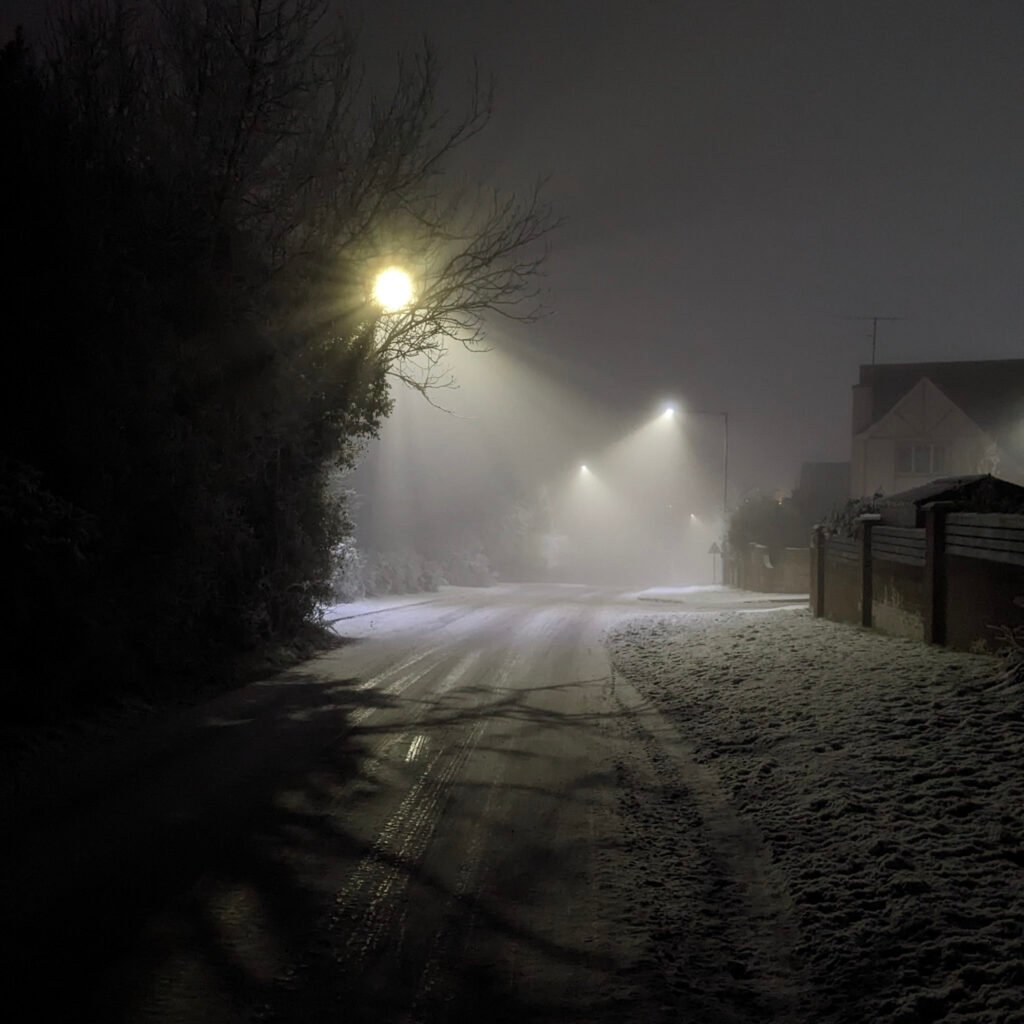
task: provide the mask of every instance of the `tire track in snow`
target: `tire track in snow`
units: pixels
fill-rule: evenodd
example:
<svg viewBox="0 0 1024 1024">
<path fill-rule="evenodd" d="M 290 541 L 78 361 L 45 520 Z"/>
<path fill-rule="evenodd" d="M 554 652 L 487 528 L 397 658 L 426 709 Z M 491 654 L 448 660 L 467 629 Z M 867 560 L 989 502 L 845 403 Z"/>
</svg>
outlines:
<svg viewBox="0 0 1024 1024">
<path fill-rule="evenodd" d="M 345 886 L 335 896 L 336 907 L 347 907 L 359 927 L 360 915 L 353 910 L 362 897 L 370 895 L 369 915 L 379 917 L 382 911 L 373 907 L 378 903 L 386 903 L 389 893 L 396 888 L 400 874 L 407 877 L 416 868 L 436 825 L 441 803 L 451 781 L 457 774 L 484 731 L 487 722 L 477 722 L 461 738 L 453 752 L 441 745 L 422 758 L 430 742 L 415 730 L 429 710 L 425 704 L 421 704 L 401 732 L 384 738 L 375 745 L 369 759 L 371 778 L 384 764 L 389 751 L 401 746 L 407 747 L 406 764 L 421 760 L 422 769 L 397 808 L 379 830 L 371 848 L 356 867 Z M 468 676 L 480 661 L 483 652 L 477 650 L 463 656 L 447 671 L 431 691 L 432 698 L 440 698 Z M 397 678 L 391 686 L 403 692 L 435 670 L 441 662 L 435 662 L 425 672 Z M 328 931 L 336 931 L 340 920 L 336 910 L 327 920 Z M 330 813 L 340 815 L 343 809 L 336 803 Z M 374 943 L 368 939 L 363 945 L 367 951 Z"/>
<path fill-rule="evenodd" d="M 437 748 L 422 762 L 423 767 L 396 808 L 379 829 L 371 845 L 333 897 L 322 921 L 315 927 L 310 944 L 275 981 L 276 996 L 265 1019 L 299 1020 L 322 1019 L 309 1013 L 322 1014 L 329 1003 L 361 1001 L 360 986 L 376 957 L 401 937 L 406 909 L 406 894 L 421 865 L 450 796 L 451 787 L 486 730 L 486 722 L 477 722 L 464 731 L 456 744 Z"/>
<path fill-rule="evenodd" d="M 420 869 L 434 833 L 444 815 L 452 787 L 492 721 L 485 716 L 466 726 L 442 726 L 458 730 L 456 742 L 443 744 L 439 738 L 425 734 L 424 724 L 440 699 L 473 676 L 490 647 L 478 647 L 457 658 L 425 692 L 425 698 L 400 723 L 401 731 L 383 737 L 369 750 L 362 778 L 371 779 L 395 760 L 393 752 L 405 748 L 400 759 L 407 764 L 423 765 L 399 804 L 378 829 L 372 843 L 333 898 L 333 904 L 316 930 L 315 944 L 279 976 L 277 986 L 286 1003 L 301 990 L 324 992 L 344 990 L 383 947 L 399 943 L 404 926 L 406 890 Z M 438 644 L 422 654 L 412 656 L 371 679 L 370 686 L 386 680 L 381 692 L 400 696 L 435 674 L 451 654 L 433 657 L 450 646 Z M 473 883 L 485 845 L 482 833 L 472 839 L 461 873 L 464 899 Z M 488 688 L 501 689 L 524 658 L 510 640 Z M 326 811 L 328 815 L 344 819 L 349 794 L 341 792 Z M 281 1006 L 283 1017 L 291 1019 L 287 1006 Z M 505 630 L 517 636 L 517 631 L 505 624 Z"/>
<path fill-rule="evenodd" d="M 537 676 L 559 685 L 589 676 L 581 670 L 579 645 L 586 629 L 575 607 L 560 605 L 532 615 L 517 637 L 518 644 L 493 688 L 502 691 L 511 676 L 518 699 L 523 701 L 518 727 L 490 740 L 490 749 L 498 758 L 487 778 L 487 796 L 473 810 L 475 824 L 465 844 L 459 848 L 459 868 L 453 888 L 447 896 L 413 1000 L 401 1024 L 418 1024 L 475 1019 L 482 1013 L 499 1020 L 509 1020 L 509 1005 L 491 1005 L 496 986 L 505 986 L 527 1021 L 531 999 L 538 999 L 539 1013 L 552 1014 L 556 1003 L 545 1004 L 545 986 L 550 985 L 551 950 L 566 958 L 556 967 L 562 980 L 556 999 L 571 991 L 563 1019 L 597 1024 L 589 994 L 594 983 L 593 964 L 584 965 L 595 952 L 591 939 L 582 942 L 581 963 L 573 963 L 570 948 L 580 932 L 591 934 L 590 916 L 596 909 L 594 872 L 591 857 L 580 870 L 587 880 L 584 901 L 571 903 L 576 925 L 570 945 L 559 947 L 565 905 L 555 901 L 545 911 L 542 904 L 523 913 L 509 893 L 500 865 L 507 865 L 507 848 L 493 837 L 504 829 L 523 830 L 523 799 L 516 786 L 504 785 L 509 766 L 516 763 L 508 754 L 548 755 L 535 747 L 537 732 L 532 715 L 541 714 L 541 732 L 553 727 L 549 715 L 550 693 L 530 694 L 529 681 Z M 588 802 L 581 825 L 565 807 L 551 815 L 544 835 L 553 857 L 568 844 L 570 832 L 589 840 L 588 850 L 595 849 L 595 806 Z M 581 1017 L 573 1004 L 577 999 L 586 1004 Z M 538 954 L 536 940 L 551 947 Z"/>
<path fill-rule="evenodd" d="M 769 1020 L 776 1024 L 797 1020 L 802 990 L 794 953 L 799 934 L 791 910 L 792 902 L 783 877 L 756 826 L 738 813 L 712 769 L 694 761 L 690 744 L 619 674 L 613 698 L 621 710 L 626 738 L 643 763 L 638 779 L 629 780 L 630 771 L 621 765 L 633 806 L 626 812 L 640 821 L 640 830 L 675 830 L 682 826 L 680 853 L 687 847 L 710 874 L 710 885 L 702 886 L 704 907 L 681 908 L 699 912 L 683 941 L 689 973 L 675 978 L 673 987 L 692 1008 L 712 1009 L 719 1021 Z M 636 787 L 652 775 L 662 784 L 653 790 L 652 799 L 637 798 Z M 669 869 L 682 872 L 693 871 L 694 865 L 681 858 Z M 672 937 L 663 930 L 652 940 L 671 943 Z M 652 809 L 650 804 L 670 799 L 668 808 Z M 652 884 L 662 889 L 655 865 Z M 678 975 L 678 964 L 667 966 Z M 699 827 L 699 837 L 692 834 L 693 826 Z"/>
<path fill-rule="evenodd" d="M 330 919 L 329 930 L 350 930 L 343 949 L 335 954 L 335 961 L 347 971 L 355 970 L 396 936 L 400 946 L 406 910 L 403 904 L 404 893 L 426 856 L 434 831 L 443 817 L 450 793 L 494 718 L 485 715 L 473 723 L 455 752 L 437 769 L 446 752 L 437 751 L 393 817 L 382 827 L 371 851 L 358 866 L 336 899 L 340 906 Z M 452 965 L 459 967 L 476 929 L 481 896 L 493 858 L 489 829 L 509 762 L 499 752 L 495 770 L 489 773 L 483 806 L 474 814 L 468 836 L 459 853 L 459 866 L 451 889 L 444 895 L 439 926 L 433 931 L 423 963 L 411 989 L 405 1021 L 446 1019 L 455 991 L 448 974 Z M 549 642 L 558 632 L 550 618 L 530 613 L 524 621 L 502 626 L 505 645 L 496 668 L 485 667 L 486 689 L 498 694 L 505 690 L 540 643 Z M 465 658 L 430 691 L 432 699 L 452 690 L 478 670 L 485 650 L 478 649 Z M 496 742 L 497 751 L 509 749 L 513 736 L 504 733 Z M 381 745 L 390 748 L 396 746 L 397 737 Z"/>
<path fill-rule="evenodd" d="M 472 943 L 478 920 L 481 896 L 493 861 L 493 849 L 489 846 L 488 835 L 507 771 L 508 761 L 504 754 L 511 746 L 512 735 L 506 735 L 498 744 L 496 770 L 490 774 L 486 797 L 477 817 L 464 850 L 454 886 L 446 899 L 440 925 L 434 933 L 428 956 L 420 973 L 408 1018 L 410 1022 L 448 1018 L 454 993 L 453 986 L 443 984 L 444 975 L 450 964 L 462 961 L 464 952 Z M 497 689 L 503 688 L 525 659 L 520 650 L 511 650 L 492 685 Z"/>
<path fill-rule="evenodd" d="M 385 935 L 401 912 L 399 905 L 402 893 L 419 865 L 441 817 L 451 783 L 458 774 L 486 729 L 486 722 L 473 724 L 455 751 L 439 750 L 428 761 L 422 774 L 377 836 L 372 848 L 363 858 L 344 887 L 335 897 L 336 908 L 328 920 L 328 932 L 347 931 L 342 949 L 335 953 L 335 960 L 353 969 L 382 944 Z"/>
</svg>

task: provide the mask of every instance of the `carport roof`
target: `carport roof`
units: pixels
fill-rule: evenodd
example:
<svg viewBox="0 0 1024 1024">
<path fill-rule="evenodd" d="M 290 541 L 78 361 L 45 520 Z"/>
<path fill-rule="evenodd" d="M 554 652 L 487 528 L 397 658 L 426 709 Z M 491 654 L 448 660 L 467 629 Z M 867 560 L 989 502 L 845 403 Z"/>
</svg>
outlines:
<svg viewBox="0 0 1024 1024">
<path fill-rule="evenodd" d="M 937 501 L 985 502 L 989 500 L 993 503 L 1017 500 L 1024 502 L 1024 487 L 988 474 L 941 478 L 923 485 L 879 499 L 878 507 L 905 506 L 913 505 L 919 507 Z"/>
</svg>

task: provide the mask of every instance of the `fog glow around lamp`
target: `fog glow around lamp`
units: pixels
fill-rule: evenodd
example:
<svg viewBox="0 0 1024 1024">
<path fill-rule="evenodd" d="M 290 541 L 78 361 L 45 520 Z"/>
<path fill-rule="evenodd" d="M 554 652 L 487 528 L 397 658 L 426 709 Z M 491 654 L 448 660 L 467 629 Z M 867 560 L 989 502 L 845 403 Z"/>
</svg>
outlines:
<svg viewBox="0 0 1024 1024">
<path fill-rule="evenodd" d="M 409 274 L 399 267 L 393 266 L 380 272 L 375 279 L 372 295 L 373 301 L 386 313 L 398 312 L 410 305 L 414 296 L 413 282 Z"/>
</svg>

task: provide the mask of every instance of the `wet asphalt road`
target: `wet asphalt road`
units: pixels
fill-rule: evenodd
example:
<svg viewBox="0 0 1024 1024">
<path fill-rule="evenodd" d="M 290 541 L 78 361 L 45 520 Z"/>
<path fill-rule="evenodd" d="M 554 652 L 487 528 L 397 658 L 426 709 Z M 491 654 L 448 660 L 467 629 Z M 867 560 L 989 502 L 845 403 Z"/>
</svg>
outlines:
<svg viewBox="0 0 1024 1024">
<path fill-rule="evenodd" d="M 229 694 L 171 720 L 83 774 L 74 787 L 18 823 L 4 874 L 10 934 L 17 936 L 16 986 L 33 993 L 32 1020 L 52 1009 L 59 1019 L 147 1022 L 324 1021 L 587 1021 L 660 1019 L 656 989 L 643 982 L 644 924 L 633 911 L 636 883 L 621 816 L 623 751 L 635 738 L 636 692 L 612 676 L 600 634 L 622 618 L 662 610 L 600 588 L 539 586 L 453 592 L 423 603 L 339 622 L 346 645 L 281 676 Z"/>
</svg>

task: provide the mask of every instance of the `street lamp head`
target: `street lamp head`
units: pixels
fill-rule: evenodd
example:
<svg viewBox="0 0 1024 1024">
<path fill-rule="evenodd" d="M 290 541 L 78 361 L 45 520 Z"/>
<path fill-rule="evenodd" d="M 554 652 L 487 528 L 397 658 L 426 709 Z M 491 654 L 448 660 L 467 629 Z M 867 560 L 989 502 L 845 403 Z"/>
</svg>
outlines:
<svg viewBox="0 0 1024 1024">
<path fill-rule="evenodd" d="M 677 411 L 676 407 L 672 404 L 667 404 L 662 413 L 662 417 L 667 420 L 670 420 L 675 418 Z"/>
<path fill-rule="evenodd" d="M 380 272 L 375 279 L 372 295 L 374 302 L 386 313 L 398 312 L 408 307 L 412 302 L 414 295 L 413 283 L 409 274 L 398 266 L 391 266 Z"/>
<path fill-rule="evenodd" d="M 590 475 L 590 470 L 586 464 L 581 464 L 580 471 L 581 475 Z"/>
</svg>

